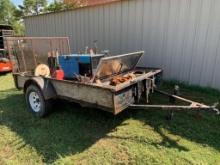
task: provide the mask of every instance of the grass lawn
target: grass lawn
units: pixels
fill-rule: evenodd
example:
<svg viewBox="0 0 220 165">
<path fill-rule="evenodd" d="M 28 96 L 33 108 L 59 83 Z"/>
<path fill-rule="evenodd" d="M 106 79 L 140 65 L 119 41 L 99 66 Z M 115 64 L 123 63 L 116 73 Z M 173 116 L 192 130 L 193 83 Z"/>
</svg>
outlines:
<svg viewBox="0 0 220 165">
<path fill-rule="evenodd" d="M 74 104 L 66 102 L 57 102 L 53 112 L 47 118 L 41 119 L 35 118 L 27 111 L 22 91 L 18 91 L 14 86 L 12 76 L 9 74 L 0 76 L 0 164 L 79 164 L 179 164 L 220 164 L 220 116 L 216 116 L 211 113 L 202 113 L 200 117 L 196 116 L 196 112 L 176 112 L 172 121 L 165 120 L 167 113 L 162 111 L 148 110 L 126 110 L 115 117 L 108 113 L 92 109 L 84 109 Z M 217 91 L 184 86 L 182 84 L 182 94 L 189 98 L 211 104 L 220 101 L 220 95 Z M 161 88 L 170 89 L 173 87 L 173 83 L 165 83 Z M 157 96 L 153 96 L 160 101 L 164 101 Z"/>
</svg>

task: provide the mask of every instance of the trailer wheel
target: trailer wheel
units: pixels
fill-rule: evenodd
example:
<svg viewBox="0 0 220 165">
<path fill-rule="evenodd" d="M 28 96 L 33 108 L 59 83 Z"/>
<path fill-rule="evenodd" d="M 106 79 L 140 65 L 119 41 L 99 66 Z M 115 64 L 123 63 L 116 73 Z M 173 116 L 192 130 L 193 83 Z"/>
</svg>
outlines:
<svg viewBox="0 0 220 165">
<path fill-rule="evenodd" d="M 28 107 L 28 110 L 34 114 L 35 116 L 39 117 L 43 117 L 47 115 L 51 107 L 51 102 L 49 100 L 45 100 L 41 91 L 36 85 L 31 85 L 27 87 L 25 94 L 26 103 Z"/>
</svg>

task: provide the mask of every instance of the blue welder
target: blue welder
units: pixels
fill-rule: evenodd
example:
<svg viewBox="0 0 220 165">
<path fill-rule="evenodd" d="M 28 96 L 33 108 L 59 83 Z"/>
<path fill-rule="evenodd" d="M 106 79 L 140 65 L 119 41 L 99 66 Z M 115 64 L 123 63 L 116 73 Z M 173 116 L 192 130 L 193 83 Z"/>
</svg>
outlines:
<svg viewBox="0 0 220 165">
<path fill-rule="evenodd" d="M 65 79 L 72 79 L 76 77 L 78 75 L 84 76 L 91 77 L 95 71 L 99 62 L 102 57 L 104 57 L 104 54 L 93 54 L 95 55 L 87 54 L 72 54 L 70 55 L 61 55 L 58 57 L 59 63 L 64 72 Z"/>
</svg>

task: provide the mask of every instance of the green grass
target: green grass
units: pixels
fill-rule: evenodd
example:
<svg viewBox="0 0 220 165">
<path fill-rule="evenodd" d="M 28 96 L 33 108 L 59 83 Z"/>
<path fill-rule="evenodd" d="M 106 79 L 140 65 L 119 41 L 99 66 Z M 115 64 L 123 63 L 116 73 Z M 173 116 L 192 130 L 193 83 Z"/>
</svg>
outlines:
<svg viewBox="0 0 220 165">
<path fill-rule="evenodd" d="M 195 112 L 176 112 L 172 121 L 167 121 L 165 118 L 168 112 L 150 110 L 146 111 L 142 110 L 126 110 L 115 117 L 105 112 L 99 110 L 89 109 L 84 109 L 72 103 L 58 101 L 53 113 L 44 119 L 38 119 L 32 116 L 26 109 L 23 93 L 15 89 L 11 74 L 0 76 L 0 164 L 84 164 L 182 164 L 220 164 L 220 116 L 216 116 L 211 113 L 204 112 L 198 117 Z M 209 104 L 220 101 L 220 94 L 218 91 L 188 86 L 181 84 L 182 90 L 182 94 L 189 98 Z M 169 91 L 173 86 L 173 82 L 163 84 L 162 88 Z M 166 101 L 156 95 L 152 97 L 157 100 L 156 102 L 162 102 Z"/>
</svg>

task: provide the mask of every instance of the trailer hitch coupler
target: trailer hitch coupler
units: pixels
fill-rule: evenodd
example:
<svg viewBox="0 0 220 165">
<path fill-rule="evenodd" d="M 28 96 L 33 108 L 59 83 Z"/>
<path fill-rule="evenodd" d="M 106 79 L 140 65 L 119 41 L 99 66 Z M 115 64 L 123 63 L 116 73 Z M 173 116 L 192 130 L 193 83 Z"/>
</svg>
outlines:
<svg viewBox="0 0 220 165">
<path fill-rule="evenodd" d="M 217 107 L 219 103 L 217 102 L 218 103 L 214 103 L 213 107 L 212 105 L 211 108 L 215 113 L 216 111 L 216 115 L 220 115 L 220 112 L 218 108 L 215 107 Z"/>
</svg>

